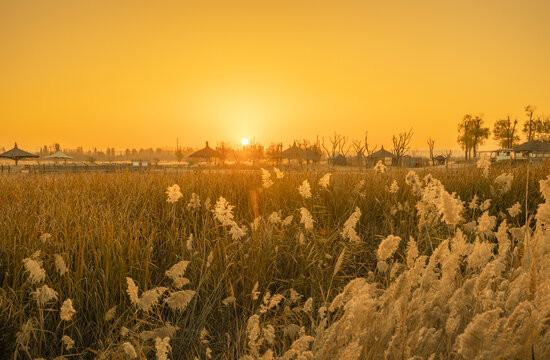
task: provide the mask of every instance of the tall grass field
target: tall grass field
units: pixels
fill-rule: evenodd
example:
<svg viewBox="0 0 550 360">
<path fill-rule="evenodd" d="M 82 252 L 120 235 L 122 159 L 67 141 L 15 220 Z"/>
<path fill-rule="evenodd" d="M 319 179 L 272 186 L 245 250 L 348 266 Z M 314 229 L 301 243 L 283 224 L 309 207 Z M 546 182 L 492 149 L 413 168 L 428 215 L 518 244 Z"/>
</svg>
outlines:
<svg viewBox="0 0 550 360">
<path fill-rule="evenodd" d="M 550 163 L 500 167 L 483 163 L 469 169 L 389 169 L 380 164 L 374 170 L 354 172 L 333 169 L 301 171 L 275 169 L 174 172 L 51 174 L 14 174 L 0 176 L 0 359 L 472 359 L 550 359 L 550 176 Z"/>
</svg>

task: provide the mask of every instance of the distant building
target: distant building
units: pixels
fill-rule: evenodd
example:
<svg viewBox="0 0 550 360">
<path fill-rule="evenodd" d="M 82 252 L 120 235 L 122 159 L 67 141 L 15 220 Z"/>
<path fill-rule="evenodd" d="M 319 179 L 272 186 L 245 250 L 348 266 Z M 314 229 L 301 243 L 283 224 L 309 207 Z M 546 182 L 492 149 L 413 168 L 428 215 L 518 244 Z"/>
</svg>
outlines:
<svg viewBox="0 0 550 360">
<path fill-rule="evenodd" d="M 385 165 L 395 165 L 396 160 L 396 156 L 390 152 L 384 149 L 383 145 L 382 148 L 368 156 L 367 159 L 368 164 L 374 166 L 378 161 L 382 161 Z"/>
<path fill-rule="evenodd" d="M 447 160 L 447 158 L 443 155 L 440 154 L 435 157 L 434 158 L 434 165 L 445 165 Z"/>
<path fill-rule="evenodd" d="M 347 165 L 347 160 L 345 156 L 341 154 L 334 154 L 333 156 L 329 157 L 329 162 L 334 165 L 345 166 Z"/>
</svg>

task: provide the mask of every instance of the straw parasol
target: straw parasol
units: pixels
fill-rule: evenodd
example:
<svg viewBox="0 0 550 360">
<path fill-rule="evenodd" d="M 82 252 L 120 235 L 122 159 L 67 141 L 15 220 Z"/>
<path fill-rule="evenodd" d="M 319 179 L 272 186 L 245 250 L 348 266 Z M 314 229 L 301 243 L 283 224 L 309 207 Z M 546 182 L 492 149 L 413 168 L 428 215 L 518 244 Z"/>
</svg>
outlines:
<svg viewBox="0 0 550 360">
<path fill-rule="evenodd" d="M 206 146 L 203 148 L 195 152 L 188 156 L 188 157 L 193 158 L 204 158 L 208 160 L 211 158 L 220 158 L 221 154 L 217 151 L 209 147 L 208 141 L 206 141 Z"/>
<path fill-rule="evenodd" d="M 294 143 L 291 147 L 290 147 L 279 154 L 278 157 L 282 158 L 291 159 L 299 159 L 303 157 L 303 150 L 302 150 L 297 146 L 295 142 Z"/>
<path fill-rule="evenodd" d="M 382 145 L 382 148 L 368 156 L 369 158 L 376 159 L 395 158 L 396 156 L 390 152 L 384 149 Z"/>
<path fill-rule="evenodd" d="M 1 154 L 0 153 L 0 158 L 7 158 L 15 160 L 15 164 L 17 167 L 19 159 L 30 158 L 37 158 L 40 156 L 25 151 L 18 148 L 17 143 L 15 143 L 14 148 Z"/>
<path fill-rule="evenodd" d="M 68 160 L 73 159 L 72 157 L 60 151 L 55 152 L 55 153 L 45 157 L 45 158 L 49 159 L 58 160 Z"/>
</svg>

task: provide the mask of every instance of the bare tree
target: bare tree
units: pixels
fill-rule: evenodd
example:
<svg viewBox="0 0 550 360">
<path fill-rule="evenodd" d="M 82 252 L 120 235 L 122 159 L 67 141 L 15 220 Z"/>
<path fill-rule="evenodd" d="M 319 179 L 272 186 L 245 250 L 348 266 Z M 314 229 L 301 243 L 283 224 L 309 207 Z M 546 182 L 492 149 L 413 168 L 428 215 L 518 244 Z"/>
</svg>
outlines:
<svg viewBox="0 0 550 360">
<path fill-rule="evenodd" d="M 445 153 L 445 160 L 446 168 L 448 169 L 449 160 L 450 160 L 452 153 L 452 151 L 450 150 L 446 150 Z"/>
<path fill-rule="evenodd" d="M 216 149 L 220 155 L 220 160 L 222 165 L 224 165 L 227 158 L 231 149 L 227 142 L 222 141 L 217 144 Z"/>
<path fill-rule="evenodd" d="M 409 151 L 410 147 L 409 147 L 413 134 L 412 128 L 407 132 L 400 133 L 398 136 L 392 136 L 394 155 L 396 156 L 396 160 L 399 165 L 401 165 L 402 159 L 405 154 Z"/>
<path fill-rule="evenodd" d="M 330 163 L 332 164 L 332 160 L 337 153 L 339 153 L 345 156 L 350 149 L 351 145 L 350 144 L 344 154 L 344 149 L 348 141 L 348 138 L 342 135 L 335 132 L 333 137 L 329 137 L 330 144 L 326 147 L 324 137 L 322 139 L 322 146 L 326 153 Z"/>
<path fill-rule="evenodd" d="M 429 155 L 432 162 L 432 166 L 435 166 L 434 149 L 435 142 L 430 136 L 427 141 L 427 143 L 429 147 Z"/>
<path fill-rule="evenodd" d="M 359 170 L 361 170 L 364 157 L 365 147 L 364 143 L 360 140 L 353 140 L 353 147 L 356 153 L 356 155 L 358 162 L 358 166 Z"/>
<path fill-rule="evenodd" d="M 525 112 L 528 117 L 528 119 L 524 124 L 523 131 L 526 136 L 528 141 L 534 140 L 534 139 L 536 135 L 536 120 L 533 119 L 534 112 L 537 108 L 531 105 L 527 105 L 525 108 Z"/>
</svg>

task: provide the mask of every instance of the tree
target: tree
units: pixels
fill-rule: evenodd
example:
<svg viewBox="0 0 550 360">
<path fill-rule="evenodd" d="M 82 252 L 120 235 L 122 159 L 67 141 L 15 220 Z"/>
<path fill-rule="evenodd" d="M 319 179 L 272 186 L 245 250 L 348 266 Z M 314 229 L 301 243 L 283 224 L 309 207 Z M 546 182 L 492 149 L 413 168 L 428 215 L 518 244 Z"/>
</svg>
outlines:
<svg viewBox="0 0 550 360">
<path fill-rule="evenodd" d="M 354 149 L 356 152 L 359 164 L 359 169 L 361 169 L 363 159 L 366 159 L 372 152 L 376 151 L 377 146 L 376 146 L 372 149 L 369 148 L 368 137 L 368 131 L 365 131 L 365 136 L 363 141 L 359 140 L 354 140 L 352 146 L 353 144 Z"/>
<path fill-rule="evenodd" d="M 446 150 L 445 153 L 445 160 L 446 168 L 448 169 L 449 160 L 450 160 L 452 153 L 452 151 L 450 150 Z"/>
<path fill-rule="evenodd" d="M 517 136 L 516 127 L 518 122 L 516 118 L 512 123 L 509 115 L 507 118 L 498 120 L 495 122 L 493 132 L 493 139 L 496 140 L 501 148 L 509 149 L 516 146 L 520 139 L 518 134 Z"/>
<path fill-rule="evenodd" d="M 266 154 L 269 158 L 273 159 L 274 164 L 279 164 L 281 160 L 280 155 L 282 151 L 283 147 L 282 143 L 271 143 L 267 149 L 266 150 Z"/>
<path fill-rule="evenodd" d="M 429 147 L 429 155 L 433 166 L 435 165 L 434 150 L 435 141 L 430 137 L 429 139 L 428 137 L 427 143 Z"/>
<path fill-rule="evenodd" d="M 545 141 L 550 141 L 550 118 L 547 117 L 543 119 L 539 116 L 535 121 L 535 133 L 534 140 Z"/>
<path fill-rule="evenodd" d="M 472 151 L 474 159 L 477 155 L 477 150 L 479 146 L 483 145 L 484 141 L 488 138 L 490 133 L 489 128 L 484 127 L 484 121 L 481 116 L 473 116 L 469 114 L 466 114 L 458 126 L 458 133 L 459 133 L 457 141 L 465 152 L 465 160 L 471 159 Z"/>
<path fill-rule="evenodd" d="M 525 112 L 529 119 L 525 122 L 523 127 L 523 131 L 526 136 L 528 141 L 534 140 L 536 135 L 536 124 L 534 118 L 533 118 L 536 107 L 535 107 L 531 105 L 527 105 L 525 108 Z"/>
<path fill-rule="evenodd" d="M 409 145 L 412 138 L 413 133 L 412 128 L 408 132 L 404 132 L 399 134 L 398 136 L 394 135 L 392 138 L 394 154 L 396 157 L 397 164 L 401 165 L 402 159 L 409 150 Z"/>
<path fill-rule="evenodd" d="M 178 163 L 180 163 L 184 156 L 183 152 L 179 147 L 175 152 L 176 160 L 177 158 Z"/>
<path fill-rule="evenodd" d="M 330 163 L 332 163 L 332 160 L 337 153 L 341 154 L 345 156 L 348 152 L 351 147 L 351 144 L 344 152 L 344 149 L 348 141 L 348 138 L 335 132 L 333 137 L 329 137 L 330 145 L 326 146 L 325 144 L 324 137 L 322 139 L 322 146 L 326 153 Z"/>
<path fill-rule="evenodd" d="M 231 149 L 228 143 L 222 141 L 220 142 L 219 142 L 216 148 L 216 151 L 218 151 L 220 155 L 220 159 L 219 160 L 221 161 L 222 165 L 224 165 L 227 158 Z"/>
</svg>

